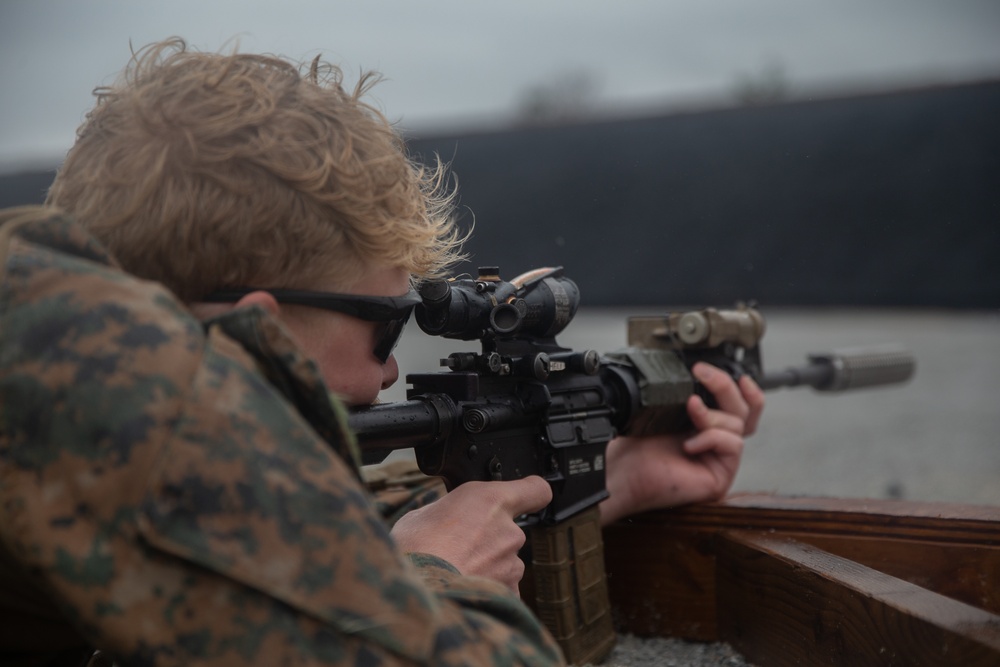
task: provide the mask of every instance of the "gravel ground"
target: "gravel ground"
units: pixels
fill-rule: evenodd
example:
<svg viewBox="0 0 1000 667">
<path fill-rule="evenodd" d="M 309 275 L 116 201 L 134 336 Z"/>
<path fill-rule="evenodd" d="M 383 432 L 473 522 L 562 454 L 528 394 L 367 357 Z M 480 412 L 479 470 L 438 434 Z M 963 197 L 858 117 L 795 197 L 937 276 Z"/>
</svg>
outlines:
<svg viewBox="0 0 1000 667">
<path fill-rule="evenodd" d="M 600 667 L 751 667 L 749 663 L 729 645 L 724 643 L 707 643 L 687 642 L 675 639 L 654 638 L 650 639 L 639 638 L 631 635 L 620 635 L 616 646 Z"/>
</svg>

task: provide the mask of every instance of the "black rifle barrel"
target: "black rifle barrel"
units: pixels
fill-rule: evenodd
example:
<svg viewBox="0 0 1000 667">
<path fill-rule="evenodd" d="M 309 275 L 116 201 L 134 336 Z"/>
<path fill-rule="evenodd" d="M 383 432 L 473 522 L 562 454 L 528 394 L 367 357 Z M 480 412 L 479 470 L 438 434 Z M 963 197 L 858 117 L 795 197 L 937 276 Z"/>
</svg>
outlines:
<svg viewBox="0 0 1000 667">
<path fill-rule="evenodd" d="M 904 349 L 894 346 L 880 346 L 865 348 L 846 348 L 823 354 L 809 354 L 810 363 L 806 366 L 790 367 L 782 371 L 764 374 L 758 383 L 762 389 L 767 390 L 783 387 L 807 385 L 821 392 L 835 392 L 905 382 L 913 376 L 916 364 L 913 355 Z"/>
<path fill-rule="evenodd" d="M 430 402 L 419 400 L 406 400 L 408 401 L 374 405 L 369 408 L 352 412 L 349 417 L 349 425 L 359 440 L 370 440 L 375 438 L 388 442 L 408 442 L 411 446 L 433 440 L 438 427 L 439 413 Z"/>
<path fill-rule="evenodd" d="M 451 430 L 453 420 L 457 418 L 458 412 L 444 395 L 434 395 L 431 400 L 414 400 L 376 405 L 350 413 L 348 423 L 358 442 L 362 455 L 364 465 L 381 462 L 393 450 L 432 444 L 443 440 Z"/>
</svg>

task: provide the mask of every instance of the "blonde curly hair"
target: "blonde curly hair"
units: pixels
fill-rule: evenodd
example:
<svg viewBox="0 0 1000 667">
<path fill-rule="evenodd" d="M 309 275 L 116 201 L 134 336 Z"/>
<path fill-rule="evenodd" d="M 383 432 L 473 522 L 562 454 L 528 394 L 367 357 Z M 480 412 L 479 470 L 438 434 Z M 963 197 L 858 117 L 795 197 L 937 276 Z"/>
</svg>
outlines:
<svg viewBox="0 0 1000 667">
<path fill-rule="evenodd" d="M 402 139 L 382 113 L 361 99 L 381 77 L 364 73 L 350 94 L 342 88 L 343 74 L 338 67 L 317 60 L 298 64 L 270 55 L 206 53 L 190 50 L 183 40 L 175 38 L 138 50 L 114 86 L 96 89 L 97 104 L 88 114 L 46 200 L 70 213 L 104 243 L 127 271 L 165 284 L 188 303 L 225 286 L 308 287 L 325 280 L 346 288 L 368 265 L 402 268 L 417 277 L 438 276 L 457 259 L 463 238 L 454 223 L 454 194 L 441 161 L 427 168 L 409 159 Z"/>
</svg>

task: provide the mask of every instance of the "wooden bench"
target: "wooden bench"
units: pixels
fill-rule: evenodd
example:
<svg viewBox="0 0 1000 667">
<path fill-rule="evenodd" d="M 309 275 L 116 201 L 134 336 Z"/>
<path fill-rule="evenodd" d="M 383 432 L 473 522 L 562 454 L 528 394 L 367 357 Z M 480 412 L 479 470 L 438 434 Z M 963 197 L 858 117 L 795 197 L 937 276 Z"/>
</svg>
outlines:
<svg viewBox="0 0 1000 667">
<path fill-rule="evenodd" d="M 1000 507 L 990 507 L 884 500 L 864 500 L 741 494 L 716 503 L 644 514 L 604 529 L 605 551 L 610 597 L 617 631 L 639 635 L 728 642 L 755 665 L 1000 665 Z"/>
</svg>

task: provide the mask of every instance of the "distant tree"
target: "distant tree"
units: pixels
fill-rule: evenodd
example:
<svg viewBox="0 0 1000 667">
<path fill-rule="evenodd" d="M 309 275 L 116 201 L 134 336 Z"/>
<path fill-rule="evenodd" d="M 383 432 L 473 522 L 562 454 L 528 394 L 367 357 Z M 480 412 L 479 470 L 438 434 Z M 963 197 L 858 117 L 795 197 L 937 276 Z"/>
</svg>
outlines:
<svg viewBox="0 0 1000 667">
<path fill-rule="evenodd" d="M 584 70 L 575 70 L 558 75 L 546 82 L 535 84 L 527 88 L 519 97 L 517 118 L 520 123 L 556 122 L 569 121 L 587 117 L 593 109 L 599 87 L 596 76 L 591 72 Z"/>
<path fill-rule="evenodd" d="M 789 95 L 789 86 L 784 66 L 778 59 L 768 59 L 757 72 L 749 73 L 743 72 L 738 74 L 734 88 L 736 100 L 742 105 L 751 106 L 777 103 L 786 100 Z"/>
</svg>

